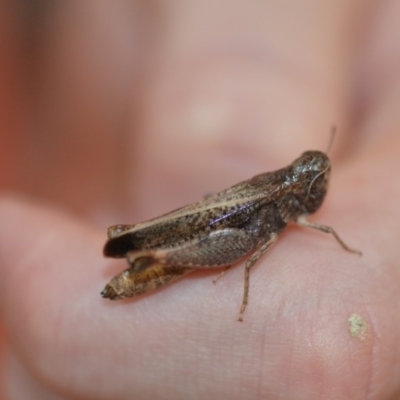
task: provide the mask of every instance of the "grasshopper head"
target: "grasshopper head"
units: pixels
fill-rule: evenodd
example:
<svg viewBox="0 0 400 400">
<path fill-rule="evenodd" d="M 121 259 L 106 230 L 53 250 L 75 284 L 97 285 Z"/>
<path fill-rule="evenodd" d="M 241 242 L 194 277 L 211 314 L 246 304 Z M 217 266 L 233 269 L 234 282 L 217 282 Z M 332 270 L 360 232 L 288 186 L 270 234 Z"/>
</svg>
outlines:
<svg viewBox="0 0 400 400">
<path fill-rule="evenodd" d="M 293 170 L 292 181 L 300 185 L 302 193 L 302 201 L 306 209 L 307 213 L 313 213 L 321 206 L 328 189 L 331 167 L 330 161 L 328 157 L 325 153 L 318 151 L 306 151 L 297 159 L 293 162 L 292 166 Z"/>
</svg>

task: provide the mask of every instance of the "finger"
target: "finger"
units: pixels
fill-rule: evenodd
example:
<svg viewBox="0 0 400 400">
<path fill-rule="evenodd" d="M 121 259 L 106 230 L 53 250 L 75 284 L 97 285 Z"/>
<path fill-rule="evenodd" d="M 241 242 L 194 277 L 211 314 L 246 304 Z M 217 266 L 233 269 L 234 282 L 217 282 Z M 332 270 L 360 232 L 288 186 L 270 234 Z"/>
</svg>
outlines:
<svg viewBox="0 0 400 400">
<path fill-rule="evenodd" d="M 142 168 L 131 168 L 134 185 L 131 189 L 132 196 L 139 199 L 139 213 L 144 213 L 152 204 L 152 210 L 143 214 L 150 217 L 155 210 L 166 211 L 172 207 L 198 198 L 206 193 L 215 191 L 261 171 L 281 167 L 309 148 L 326 149 L 332 124 L 338 124 L 342 133 L 349 117 L 349 72 L 355 45 L 348 37 L 352 37 L 359 28 L 354 21 L 359 9 L 359 2 L 301 3 L 280 3 L 278 7 L 271 2 L 246 3 L 242 2 L 171 2 L 165 9 L 162 36 L 163 51 L 157 60 L 157 67 L 151 71 L 151 84 L 142 117 L 142 138 L 131 145 L 140 150 L 134 162 Z"/>
</svg>

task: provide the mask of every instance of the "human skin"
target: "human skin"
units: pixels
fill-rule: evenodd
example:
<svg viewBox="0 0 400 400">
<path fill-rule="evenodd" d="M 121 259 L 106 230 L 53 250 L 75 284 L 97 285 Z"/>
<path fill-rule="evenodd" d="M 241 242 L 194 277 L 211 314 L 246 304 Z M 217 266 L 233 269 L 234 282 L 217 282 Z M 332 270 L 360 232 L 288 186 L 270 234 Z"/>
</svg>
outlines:
<svg viewBox="0 0 400 400">
<path fill-rule="evenodd" d="M 17 33 L 15 46 L 10 46 L 11 35 L 0 35 L 0 105 L 8 111 L 1 117 L 0 164 L 0 315 L 3 333 L 1 385 L 4 399 L 370 399 L 395 399 L 399 394 L 400 291 L 398 234 L 400 186 L 399 172 L 400 36 L 400 1 L 259 1 L 176 1 L 137 6 L 121 2 L 70 2 L 53 8 L 37 36 L 35 69 L 28 74 L 24 62 L 23 21 L 2 4 L 0 27 L 6 33 Z M 310 219 L 334 227 L 348 245 L 363 251 L 363 257 L 345 252 L 329 235 L 291 226 L 251 272 L 249 304 L 242 323 L 237 322 L 243 287 L 243 263 L 239 263 L 213 286 L 214 272 L 196 272 L 158 291 L 132 300 L 110 303 L 99 296 L 107 281 L 127 266 L 124 260 L 105 260 L 101 254 L 107 225 L 133 222 L 156 216 L 262 172 L 286 166 L 305 150 L 326 150 L 332 125 L 339 127 L 330 155 L 332 162 L 331 183 L 325 203 Z M 366 325 L 358 334 L 351 333 L 348 319 L 357 313 Z M 27 96 L 24 84 L 39 82 Z"/>
</svg>

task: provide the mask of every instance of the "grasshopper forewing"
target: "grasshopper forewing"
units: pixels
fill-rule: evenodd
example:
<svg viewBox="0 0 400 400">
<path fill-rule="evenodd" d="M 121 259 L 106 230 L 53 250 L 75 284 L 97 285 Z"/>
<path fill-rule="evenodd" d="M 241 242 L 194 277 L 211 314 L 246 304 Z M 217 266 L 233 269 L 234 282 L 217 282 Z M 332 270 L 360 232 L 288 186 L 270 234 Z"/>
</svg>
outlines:
<svg viewBox="0 0 400 400">
<path fill-rule="evenodd" d="M 108 239 L 104 248 L 105 256 L 117 258 L 125 257 L 131 266 L 113 278 L 101 293 L 104 298 L 119 299 L 136 296 L 157 288 L 177 279 L 194 270 L 228 267 L 250 255 L 245 265 L 244 290 L 239 318 L 241 322 L 248 300 L 250 270 L 256 262 L 271 246 L 291 221 L 331 234 L 346 251 L 362 254 L 348 247 L 332 228 L 307 221 L 306 217 L 320 208 L 327 192 L 331 168 L 328 156 L 321 151 L 307 151 L 287 167 L 271 172 L 260 174 L 198 202 L 176 210 L 154 219 L 133 225 L 115 225 L 108 229 Z"/>
</svg>

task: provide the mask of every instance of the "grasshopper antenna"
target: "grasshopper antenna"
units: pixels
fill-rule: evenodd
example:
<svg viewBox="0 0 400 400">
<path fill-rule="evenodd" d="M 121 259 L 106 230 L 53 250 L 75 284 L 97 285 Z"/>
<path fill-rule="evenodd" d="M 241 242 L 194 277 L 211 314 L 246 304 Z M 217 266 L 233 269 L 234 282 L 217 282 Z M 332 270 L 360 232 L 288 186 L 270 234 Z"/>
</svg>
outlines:
<svg viewBox="0 0 400 400">
<path fill-rule="evenodd" d="M 331 129 L 330 136 L 330 138 L 326 152 L 326 154 L 328 154 L 333 144 L 337 129 L 337 126 L 335 125 L 333 125 Z"/>
</svg>

